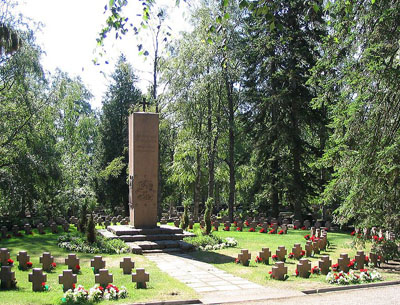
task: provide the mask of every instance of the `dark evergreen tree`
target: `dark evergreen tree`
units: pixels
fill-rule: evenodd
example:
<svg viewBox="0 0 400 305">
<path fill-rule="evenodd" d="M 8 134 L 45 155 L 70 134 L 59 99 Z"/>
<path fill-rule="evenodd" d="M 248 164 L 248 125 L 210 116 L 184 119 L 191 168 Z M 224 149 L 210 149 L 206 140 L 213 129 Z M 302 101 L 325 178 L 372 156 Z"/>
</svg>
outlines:
<svg viewBox="0 0 400 305">
<path fill-rule="evenodd" d="M 321 12 L 313 9 L 305 2 L 300 0 L 272 1 L 263 6 L 269 14 L 253 14 L 248 18 L 243 47 L 245 62 L 247 68 L 245 74 L 245 94 L 248 105 L 246 119 L 248 128 L 254 137 L 256 159 L 256 166 L 260 168 L 256 190 L 263 209 L 271 208 L 272 215 L 278 216 L 281 202 L 287 204 L 294 212 L 296 219 L 302 219 L 302 211 L 314 189 L 316 181 L 315 172 L 310 168 L 310 164 L 316 157 L 320 148 L 316 132 L 322 123 L 322 113 L 313 109 L 311 102 L 315 94 L 306 84 L 309 77 L 309 69 L 313 67 L 320 55 L 316 49 L 324 32 Z"/>
<path fill-rule="evenodd" d="M 132 66 L 128 63 L 122 54 L 119 60 L 112 75 L 112 82 L 109 87 L 103 102 L 102 114 L 100 118 L 98 159 L 100 172 L 97 187 L 97 194 L 99 203 L 103 206 L 112 208 L 117 206 L 124 207 L 125 211 L 129 212 L 128 201 L 128 189 L 127 176 L 128 154 L 128 121 L 129 111 L 132 106 L 141 102 L 141 93 L 139 89 L 135 87 L 136 78 Z"/>
</svg>

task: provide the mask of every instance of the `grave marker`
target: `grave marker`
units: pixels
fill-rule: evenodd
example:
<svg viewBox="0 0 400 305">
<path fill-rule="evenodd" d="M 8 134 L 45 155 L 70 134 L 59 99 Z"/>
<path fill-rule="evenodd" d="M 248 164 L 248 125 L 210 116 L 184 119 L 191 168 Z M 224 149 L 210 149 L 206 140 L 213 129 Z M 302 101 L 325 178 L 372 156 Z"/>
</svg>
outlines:
<svg viewBox="0 0 400 305">
<path fill-rule="evenodd" d="M 359 270 L 364 269 L 365 259 L 364 251 L 357 251 L 357 255 L 355 256 L 356 264 L 356 268 Z"/>
<path fill-rule="evenodd" d="M 124 257 L 122 261 L 120 263 L 120 268 L 124 269 L 123 270 L 123 274 L 131 274 L 132 269 L 133 269 L 135 264 L 131 259 L 130 257 Z"/>
<path fill-rule="evenodd" d="M 29 274 L 29 282 L 32 282 L 32 290 L 35 291 L 43 291 L 43 288 L 42 283 L 45 283 L 47 279 L 47 275 L 45 274 L 43 274 L 43 270 L 40 268 L 33 268 L 32 271 L 33 272 Z"/>
<path fill-rule="evenodd" d="M 12 230 L 14 236 L 19 236 L 19 229 L 18 225 L 13 225 Z"/>
<path fill-rule="evenodd" d="M 70 289 L 73 290 L 74 284 L 78 283 L 77 282 L 77 275 L 75 274 L 73 274 L 72 270 L 63 270 L 63 274 L 61 275 L 59 275 L 59 284 L 62 284 L 63 286 L 63 291 L 65 292 Z"/>
<path fill-rule="evenodd" d="M 311 270 L 311 263 L 308 259 L 302 258 L 297 265 L 297 267 L 298 275 L 303 278 L 307 278 L 310 276 Z"/>
<path fill-rule="evenodd" d="M 347 253 L 342 253 L 341 255 L 340 253 L 340 258 L 338 259 L 338 263 L 340 270 L 347 273 L 349 270 L 349 266 L 350 260 Z"/>
<path fill-rule="evenodd" d="M 135 273 L 132 274 L 132 282 L 136 282 L 136 288 L 146 288 L 147 286 L 146 282 L 149 282 L 149 274 L 145 272 L 145 269 L 143 268 L 137 268 Z"/>
<path fill-rule="evenodd" d="M 113 275 L 109 273 L 107 269 L 100 269 L 98 274 L 95 275 L 95 283 L 97 283 L 104 288 L 108 286 L 108 284 L 112 283 L 113 281 Z"/>
<path fill-rule="evenodd" d="M 7 237 L 7 231 L 8 231 L 6 226 L 2 226 L 1 229 L 1 238 L 4 239 Z"/>
<path fill-rule="evenodd" d="M 80 262 L 79 258 L 77 258 L 76 254 L 68 254 L 68 256 L 65 260 L 65 264 L 69 267 L 67 268 L 70 269 L 75 273 L 78 273 L 80 270 L 79 262 Z"/>
<path fill-rule="evenodd" d="M 332 262 L 329 257 L 328 255 L 323 255 L 319 261 L 318 262 L 319 267 L 321 272 L 321 274 L 326 275 L 330 272 L 330 268 L 332 264 Z"/>
<path fill-rule="evenodd" d="M 10 254 L 7 248 L 1 248 L 0 251 L 0 262 L 2 265 L 7 264 L 8 259 L 10 259 Z"/>
<path fill-rule="evenodd" d="M 277 280 L 284 280 L 287 273 L 287 267 L 284 266 L 284 262 L 277 262 L 276 261 L 275 266 L 272 267 L 272 277 Z"/>
<path fill-rule="evenodd" d="M 45 234 L 44 227 L 45 226 L 41 223 L 39 223 L 37 227 L 39 234 Z"/>
<path fill-rule="evenodd" d="M 19 263 L 19 269 L 23 270 L 27 270 L 28 269 L 27 262 L 29 262 L 30 258 L 30 257 L 27 253 L 27 251 L 19 251 L 19 252 L 17 256 L 17 260 Z"/>
<path fill-rule="evenodd" d="M 259 252 L 259 256 L 262 260 L 263 263 L 268 264 L 269 264 L 269 259 L 271 256 L 271 250 L 270 252 L 269 248 L 262 248 L 262 250 L 263 251 Z"/>
<path fill-rule="evenodd" d="M 52 256 L 50 252 L 44 252 L 40 258 L 40 263 L 42 263 L 42 269 L 47 272 L 50 272 L 52 268 L 52 264 L 54 261 L 54 257 Z"/>
<path fill-rule="evenodd" d="M 0 276 L 1 284 L 1 288 L 6 289 L 16 288 L 15 287 L 16 283 L 15 276 L 15 272 L 12 271 L 12 266 L 1 266 Z"/>
<path fill-rule="evenodd" d="M 238 261 L 244 266 L 248 266 L 251 258 L 251 253 L 249 253 L 247 249 L 241 249 L 241 253 L 238 254 Z"/>
<path fill-rule="evenodd" d="M 57 234 L 58 232 L 58 227 L 56 223 L 54 222 L 52 222 L 50 226 L 51 231 L 53 234 Z"/>
<path fill-rule="evenodd" d="M 32 229 L 30 224 L 25 224 L 24 226 L 25 234 L 28 235 L 32 234 Z"/>
<path fill-rule="evenodd" d="M 309 239 L 306 243 L 305 247 L 306 255 L 307 257 L 311 257 L 312 255 L 313 246 L 313 242 L 310 240 Z"/>
<path fill-rule="evenodd" d="M 102 258 L 102 256 L 94 256 L 94 257 L 91 261 L 91 266 L 93 269 L 95 274 L 98 274 L 100 269 L 105 269 L 106 263 Z"/>
<path fill-rule="evenodd" d="M 302 257 L 301 252 L 302 254 L 302 249 L 300 244 L 294 244 L 294 247 L 292 249 L 292 253 L 294 254 L 294 258 L 296 259 L 300 259 Z"/>
<path fill-rule="evenodd" d="M 278 256 L 278 260 L 284 262 L 286 258 L 285 257 L 287 253 L 287 249 L 286 251 L 285 246 L 279 246 L 277 250 L 276 251 L 276 255 Z"/>
</svg>

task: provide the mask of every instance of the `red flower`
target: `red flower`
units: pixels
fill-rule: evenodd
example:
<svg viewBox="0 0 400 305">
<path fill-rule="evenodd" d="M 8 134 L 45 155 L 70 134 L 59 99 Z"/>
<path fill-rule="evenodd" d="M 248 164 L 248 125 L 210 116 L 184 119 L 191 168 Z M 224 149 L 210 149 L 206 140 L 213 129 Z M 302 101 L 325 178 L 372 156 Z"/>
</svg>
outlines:
<svg viewBox="0 0 400 305">
<path fill-rule="evenodd" d="M 295 273 L 297 277 L 299 274 L 298 270 L 296 268 Z"/>
<path fill-rule="evenodd" d="M 352 236 L 353 236 L 357 233 L 354 231 L 349 234 Z"/>
<path fill-rule="evenodd" d="M 369 257 L 367 256 L 365 256 L 365 263 L 368 264 L 369 262 Z"/>
<path fill-rule="evenodd" d="M 246 219 L 245 224 L 248 228 L 249 224 L 249 223 Z"/>
<path fill-rule="evenodd" d="M 288 258 L 292 259 L 293 257 L 294 259 L 294 254 L 292 251 L 290 254 L 289 252 Z"/>
<path fill-rule="evenodd" d="M 255 232 L 255 229 L 254 228 L 250 228 L 249 231 L 250 232 Z"/>
<path fill-rule="evenodd" d="M 242 228 L 241 227 L 237 227 L 236 231 L 237 230 L 238 231 L 242 231 Z"/>
<path fill-rule="evenodd" d="M 42 282 L 41 285 L 43 287 L 47 284 L 44 282 Z"/>
<path fill-rule="evenodd" d="M 79 271 L 80 269 L 80 265 L 76 265 L 75 268 L 75 269 Z"/>
<path fill-rule="evenodd" d="M 339 265 L 338 264 L 334 264 L 330 267 L 332 267 L 332 271 L 338 271 L 339 269 Z"/>
<path fill-rule="evenodd" d="M 314 274 L 319 274 L 320 272 L 320 270 L 318 266 L 314 266 L 311 270 L 311 273 Z"/>
<path fill-rule="evenodd" d="M 272 229 L 272 230 L 267 233 L 269 234 L 275 234 L 275 229 Z"/>
<path fill-rule="evenodd" d="M 272 271 L 269 271 L 269 274 L 272 275 Z"/>
<path fill-rule="evenodd" d="M 72 289 L 74 290 L 76 287 L 75 283 L 72 284 Z"/>
<path fill-rule="evenodd" d="M 296 230 L 297 230 L 297 226 L 294 226 L 293 229 Z"/>
<path fill-rule="evenodd" d="M 237 221 L 235 221 L 233 222 L 234 226 L 237 226 Z"/>
<path fill-rule="evenodd" d="M 52 264 L 51 262 L 51 267 L 53 268 L 57 268 L 55 267 L 57 266 L 55 262 L 53 262 Z"/>
<path fill-rule="evenodd" d="M 101 286 L 97 287 L 99 288 L 99 290 L 103 291 L 105 289 Z"/>
<path fill-rule="evenodd" d="M 28 261 L 26 264 L 28 268 L 31 268 L 33 264 L 31 263 L 33 262 Z"/>
<path fill-rule="evenodd" d="M 14 261 L 12 259 L 8 259 L 7 261 L 8 265 L 13 265 Z"/>
<path fill-rule="evenodd" d="M 303 257 L 305 254 L 305 250 L 301 250 L 301 256 Z"/>
<path fill-rule="evenodd" d="M 310 238 L 310 235 L 308 234 L 303 237 L 307 240 L 311 239 Z"/>
<path fill-rule="evenodd" d="M 261 228 L 259 232 L 262 233 L 266 233 L 267 232 L 265 228 Z"/>
<path fill-rule="evenodd" d="M 366 269 L 360 269 L 360 273 L 361 272 L 367 273 L 369 271 Z"/>
<path fill-rule="evenodd" d="M 230 231 L 230 227 L 226 226 L 225 225 L 224 231 Z"/>
<path fill-rule="evenodd" d="M 278 259 L 278 257 L 275 253 L 273 256 L 272 254 L 272 259 L 275 261 L 279 260 Z"/>
<path fill-rule="evenodd" d="M 235 263 L 239 264 L 238 263 L 240 262 L 238 258 L 236 258 L 235 261 Z"/>
<path fill-rule="evenodd" d="M 258 263 L 262 262 L 262 257 L 261 259 L 258 255 L 255 260 L 256 263 Z"/>
<path fill-rule="evenodd" d="M 302 229 L 300 230 L 304 230 L 308 229 L 304 226 L 300 228 Z"/>
<path fill-rule="evenodd" d="M 284 232 L 285 231 L 281 230 L 277 233 L 280 235 L 282 235 Z"/>
</svg>

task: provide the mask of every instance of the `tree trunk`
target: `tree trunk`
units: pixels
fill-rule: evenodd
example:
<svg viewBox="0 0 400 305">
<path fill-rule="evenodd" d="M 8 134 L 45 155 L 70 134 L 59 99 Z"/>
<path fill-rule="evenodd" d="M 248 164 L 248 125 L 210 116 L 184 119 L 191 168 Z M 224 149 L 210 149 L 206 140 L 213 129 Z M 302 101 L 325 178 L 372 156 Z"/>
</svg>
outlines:
<svg viewBox="0 0 400 305">
<path fill-rule="evenodd" d="M 201 156 L 200 151 L 201 150 L 197 149 L 196 154 L 196 164 L 197 162 L 196 176 L 194 194 L 194 218 L 198 220 L 199 212 L 199 208 L 201 197 L 200 199 L 201 191 Z"/>
<path fill-rule="evenodd" d="M 235 199 L 235 163 L 234 156 L 235 136 L 234 132 L 235 128 L 234 113 L 234 104 L 232 92 L 233 88 L 232 82 L 229 82 L 227 74 L 225 77 L 225 83 L 227 92 L 228 106 L 229 115 L 228 119 L 229 125 L 229 155 L 228 159 L 229 171 L 229 195 L 228 204 L 229 218 L 230 222 L 233 222 L 233 218 Z"/>
</svg>

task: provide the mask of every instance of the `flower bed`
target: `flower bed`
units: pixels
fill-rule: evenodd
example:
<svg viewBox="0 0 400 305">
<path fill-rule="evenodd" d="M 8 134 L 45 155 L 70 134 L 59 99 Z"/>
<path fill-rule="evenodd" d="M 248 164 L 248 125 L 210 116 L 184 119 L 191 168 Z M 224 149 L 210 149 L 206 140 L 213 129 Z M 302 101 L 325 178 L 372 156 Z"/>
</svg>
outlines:
<svg viewBox="0 0 400 305">
<path fill-rule="evenodd" d="M 375 270 L 371 272 L 366 269 L 361 269 L 360 274 L 356 274 L 355 271 L 352 270 L 347 273 L 346 273 L 342 271 L 338 273 L 334 272 L 329 272 L 326 277 L 326 281 L 331 284 L 337 284 L 341 285 L 356 284 L 373 282 L 382 280 L 382 278 L 379 272 L 375 271 Z"/>
<path fill-rule="evenodd" d="M 69 304 L 80 304 L 88 302 L 93 302 L 91 303 L 98 302 L 104 300 L 115 300 L 122 299 L 126 298 L 128 294 L 126 288 L 122 285 L 120 289 L 119 287 L 110 284 L 105 288 L 97 284 L 93 287 L 89 289 L 91 290 L 86 290 L 83 286 L 79 285 L 78 288 L 70 289 L 66 291 L 62 299 L 63 302 Z"/>
</svg>

